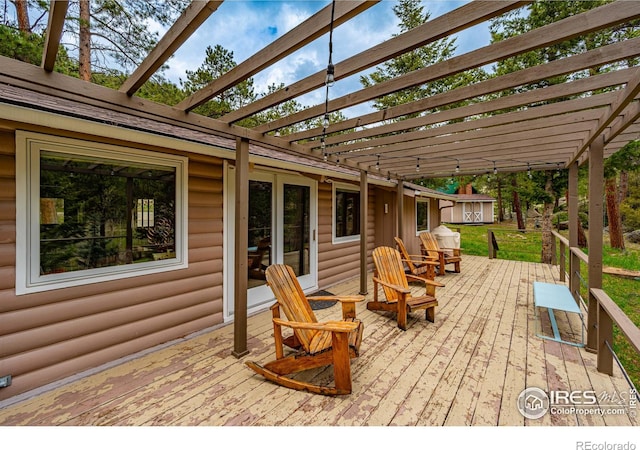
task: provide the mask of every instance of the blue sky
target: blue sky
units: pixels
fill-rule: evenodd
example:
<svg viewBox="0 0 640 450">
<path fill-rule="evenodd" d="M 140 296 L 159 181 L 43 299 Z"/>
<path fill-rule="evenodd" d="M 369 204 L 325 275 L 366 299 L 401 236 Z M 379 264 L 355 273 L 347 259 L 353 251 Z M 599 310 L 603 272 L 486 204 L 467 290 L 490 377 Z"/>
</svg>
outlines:
<svg viewBox="0 0 640 450">
<path fill-rule="evenodd" d="M 203 63 L 206 47 L 218 44 L 233 52 L 235 60 L 238 64 L 324 7 L 330 4 L 330 0 L 261 0 L 257 1 L 239 0 L 229 0 L 224 2 L 199 30 L 184 44 L 168 62 L 170 67 L 164 75 L 175 83 L 185 79 L 185 70 L 195 70 Z M 333 62 L 337 63 L 389 38 L 399 32 L 397 19 L 392 9 L 397 1 L 383 0 L 346 23 L 336 28 L 333 35 Z M 255 90 L 259 93 L 265 92 L 268 85 L 283 83 L 287 85 L 326 68 L 328 61 L 328 34 L 319 38 L 314 42 L 254 76 Z M 458 54 L 489 44 L 489 33 L 486 25 L 479 25 L 459 34 L 457 38 Z M 465 4 L 466 0 L 424 0 L 423 5 L 433 18 Z M 359 74 L 338 81 L 331 90 L 331 99 L 361 88 Z M 297 99 L 304 105 L 324 103 L 324 90 L 320 89 Z M 363 113 L 367 107 L 363 105 L 346 113 L 350 116 Z"/>
</svg>

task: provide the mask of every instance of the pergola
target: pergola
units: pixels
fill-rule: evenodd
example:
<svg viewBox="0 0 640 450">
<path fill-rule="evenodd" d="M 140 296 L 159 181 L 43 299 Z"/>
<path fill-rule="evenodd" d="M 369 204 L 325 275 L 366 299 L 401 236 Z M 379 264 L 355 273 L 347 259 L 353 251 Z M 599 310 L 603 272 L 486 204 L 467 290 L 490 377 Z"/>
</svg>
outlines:
<svg viewBox="0 0 640 450">
<path fill-rule="evenodd" d="M 560 75 L 576 73 L 640 56 L 640 38 L 619 42 L 545 64 L 458 88 L 434 96 L 289 135 L 281 135 L 278 130 L 393 93 L 600 30 L 610 29 L 640 17 L 640 1 L 619 1 L 546 25 L 522 35 L 450 58 L 445 61 L 348 94 L 251 129 L 236 125 L 237 121 L 318 89 L 325 89 L 327 70 L 322 70 L 215 120 L 192 112 L 192 110 L 289 55 L 375 5 L 379 1 L 339 1 L 332 3 L 176 106 L 162 105 L 136 96 L 137 91 L 218 8 L 222 1 L 193 1 L 118 91 L 95 85 L 53 72 L 68 5 L 68 1 L 51 1 L 45 49 L 40 67 L 1 57 L 0 82 L 84 104 L 236 140 L 236 260 L 238 264 L 235 293 L 246 292 L 245 262 L 246 242 L 247 213 L 249 144 L 333 163 L 358 171 L 364 188 L 370 174 L 379 174 L 399 182 L 415 179 L 534 170 L 569 169 L 569 203 L 570 225 L 578 222 L 577 182 L 579 165 L 588 162 L 590 199 L 589 216 L 589 282 L 590 292 L 587 348 L 603 355 L 599 369 L 611 372 L 610 352 L 603 351 L 612 321 L 609 303 L 598 302 L 602 279 L 603 160 L 639 136 L 640 67 L 629 68 L 576 79 L 571 82 L 485 100 L 487 96 Z M 530 2 L 506 1 L 474 1 L 331 66 L 336 81 L 357 74 L 395 57 L 491 19 Z M 246 298 L 236 297 L 236 355 L 246 353 Z M 570 228 L 569 247 L 577 247 L 577 228 Z M 364 285 L 366 290 L 366 253 L 362 249 Z"/>
</svg>

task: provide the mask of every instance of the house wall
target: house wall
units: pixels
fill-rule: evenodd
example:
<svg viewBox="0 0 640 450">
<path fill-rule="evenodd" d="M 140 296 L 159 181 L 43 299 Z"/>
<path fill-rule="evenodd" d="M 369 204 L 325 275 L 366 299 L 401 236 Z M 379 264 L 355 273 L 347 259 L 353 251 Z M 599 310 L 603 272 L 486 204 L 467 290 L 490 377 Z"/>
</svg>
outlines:
<svg viewBox="0 0 640 450">
<path fill-rule="evenodd" d="M 188 191 L 189 234 L 188 239 L 189 267 L 185 269 L 43 292 L 15 296 L 16 233 L 15 137 L 13 132 L 3 131 L 0 135 L 0 376 L 12 375 L 12 385 L 0 390 L 0 401 L 26 391 L 211 326 L 222 323 L 222 257 L 223 229 L 222 162 L 218 158 L 189 154 Z M 135 146 L 143 149 L 178 153 L 168 149 Z"/>
<path fill-rule="evenodd" d="M 332 237 L 333 230 L 332 201 L 332 185 L 328 183 L 319 183 L 318 189 L 318 286 L 323 289 L 352 277 L 360 276 L 360 242 L 334 243 Z M 368 196 L 368 215 L 367 252 L 368 256 L 367 263 L 369 270 L 374 266 L 370 255 L 375 246 L 376 240 L 375 232 L 376 228 L 376 189 L 369 185 Z"/>
<path fill-rule="evenodd" d="M 421 249 L 420 240 L 417 234 L 416 219 L 416 201 L 415 197 L 405 195 L 404 200 L 404 214 L 402 238 L 408 252 L 413 255 L 421 255 Z M 441 220 L 438 200 L 432 198 L 429 202 L 429 229 L 431 230 L 440 225 Z M 395 247 L 395 243 L 391 246 Z"/>
<path fill-rule="evenodd" d="M 143 150 L 180 154 L 189 158 L 188 181 L 188 241 L 189 267 L 183 269 L 43 292 L 15 295 L 16 266 L 16 152 L 15 133 L 10 130 L 1 130 L 0 135 L 0 376 L 12 375 L 12 386 L 0 389 L 0 401 L 187 335 L 223 323 L 223 159 L 154 145 L 132 144 L 109 138 L 100 138 L 98 142 L 124 146 L 131 145 Z M 323 289 L 360 274 L 360 242 L 332 243 L 332 186 L 328 183 L 318 183 L 318 286 Z M 377 244 L 393 245 L 397 225 L 396 193 L 369 184 L 367 254 L 371 254 Z M 415 238 L 414 198 L 406 197 L 404 224 L 411 229 L 406 235 Z M 26 130 L 91 141 L 91 136 L 39 127 L 21 127 Z M 437 202 L 431 201 L 431 225 L 437 218 Z M 389 214 L 379 215 L 385 201 L 389 203 Z M 374 269 L 370 255 L 367 264 L 368 271 Z M 419 252 L 418 238 L 410 240 Z"/>
<path fill-rule="evenodd" d="M 397 222 L 397 211 L 396 207 L 397 195 L 395 191 L 378 187 L 375 190 L 375 247 L 382 246 L 395 246 L 394 237 L 396 236 Z"/>
</svg>

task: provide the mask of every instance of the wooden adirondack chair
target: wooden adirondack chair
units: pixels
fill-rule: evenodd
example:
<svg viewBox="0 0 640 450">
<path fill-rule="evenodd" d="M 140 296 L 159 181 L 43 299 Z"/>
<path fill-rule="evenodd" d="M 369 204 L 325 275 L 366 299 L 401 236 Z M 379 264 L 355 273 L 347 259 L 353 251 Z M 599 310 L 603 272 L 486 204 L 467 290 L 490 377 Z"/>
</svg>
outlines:
<svg viewBox="0 0 640 450">
<path fill-rule="evenodd" d="M 276 359 L 267 363 L 263 366 L 250 360 L 246 364 L 254 371 L 269 380 L 289 388 L 327 395 L 340 395 L 349 394 L 352 389 L 350 359 L 358 356 L 364 327 L 363 323 L 356 319 L 355 303 L 363 300 L 365 296 L 332 296 L 312 297 L 321 300 L 339 300 L 342 305 L 342 320 L 319 323 L 300 286 L 292 268 L 283 264 L 273 264 L 266 269 L 266 279 L 274 294 L 277 301 L 272 307 Z M 287 376 L 295 373 L 332 364 L 334 373 L 334 387 L 317 385 Z M 291 328 L 294 334 L 284 339 L 283 328 Z M 285 356 L 284 344 L 295 351 Z M 287 321 L 280 317 L 283 311 Z"/>
<path fill-rule="evenodd" d="M 410 274 L 417 277 L 425 279 L 427 294 L 435 296 L 435 287 L 444 287 L 444 284 L 435 281 L 435 269 L 438 265 L 438 262 L 426 256 L 420 255 L 410 255 L 402 239 L 398 237 L 394 237 L 403 262 L 407 265 Z"/>
<path fill-rule="evenodd" d="M 421 242 L 422 250 L 424 254 L 432 258 L 436 258 L 439 262 L 439 268 L 438 275 L 445 275 L 445 266 L 449 264 L 454 264 L 454 270 L 456 273 L 460 273 L 460 263 L 462 259 L 460 249 L 455 249 L 440 248 L 435 236 L 429 232 L 420 232 L 419 235 Z"/>
<path fill-rule="evenodd" d="M 264 255 L 271 250 L 271 240 L 269 236 L 260 240 L 255 250 L 248 252 L 248 274 L 250 279 L 258 279 L 265 280 L 265 270 L 267 266 L 263 264 Z"/>
<path fill-rule="evenodd" d="M 398 327 L 407 330 L 407 314 L 415 310 L 425 309 L 426 321 L 435 322 L 435 308 L 438 304 L 435 297 L 426 293 L 422 296 L 412 296 L 408 283 L 409 279 L 416 281 L 427 281 L 423 278 L 405 273 L 400 253 L 394 248 L 382 246 L 374 249 L 373 256 L 376 272 L 373 278 L 374 286 L 374 299 L 366 304 L 367 309 L 374 311 L 388 311 L 397 313 L 397 319 Z M 379 285 L 382 286 L 386 301 L 378 300 L 378 293 Z"/>
</svg>

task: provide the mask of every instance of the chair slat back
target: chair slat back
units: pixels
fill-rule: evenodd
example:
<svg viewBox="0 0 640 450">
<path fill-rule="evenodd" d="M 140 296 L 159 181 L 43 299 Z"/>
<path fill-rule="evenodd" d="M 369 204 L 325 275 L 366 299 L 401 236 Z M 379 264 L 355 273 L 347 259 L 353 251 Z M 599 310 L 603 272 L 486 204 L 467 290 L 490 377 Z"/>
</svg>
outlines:
<svg viewBox="0 0 640 450">
<path fill-rule="evenodd" d="M 422 246 L 429 256 L 437 259 L 439 256 L 438 252 L 439 250 L 439 246 L 437 241 L 433 235 L 429 232 L 420 232 L 419 236 L 421 240 Z"/>
<path fill-rule="evenodd" d="M 373 249 L 373 259 L 378 278 L 386 282 L 406 288 L 409 287 L 401 257 L 399 251 L 390 247 L 382 246 Z M 382 286 L 388 302 L 397 301 L 399 295 L 395 290 Z"/>
<path fill-rule="evenodd" d="M 301 287 L 293 270 L 290 266 L 283 264 L 273 264 L 266 268 L 265 272 L 267 284 L 269 285 L 286 317 L 290 321 L 309 323 L 316 323 L 317 319 Z M 294 332 L 306 351 L 309 351 L 310 343 L 317 331 L 313 330 L 302 330 L 296 329 Z"/>
<path fill-rule="evenodd" d="M 417 269 L 414 263 L 412 262 L 411 257 L 402 239 L 398 237 L 394 237 L 396 243 L 401 256 L 405 261 L 404 261 L 408 266 L 411 273 L 416 273 Z"/>
</svg>

